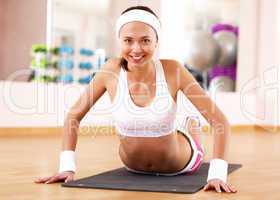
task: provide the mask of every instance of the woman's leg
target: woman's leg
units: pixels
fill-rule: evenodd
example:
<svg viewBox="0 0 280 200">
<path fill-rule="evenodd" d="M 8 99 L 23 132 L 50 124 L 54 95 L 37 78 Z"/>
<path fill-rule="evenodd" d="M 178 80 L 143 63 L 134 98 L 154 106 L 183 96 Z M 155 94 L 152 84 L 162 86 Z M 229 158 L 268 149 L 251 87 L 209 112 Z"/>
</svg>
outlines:
<svg viewBox="0 0 280 200">
<path fill-rule="evenodd" d="M 204 153 L 205 153 L 204 150 L 203 146 L 201 143 L 202 133 L 202 129 L 200 121 L 198 117 L 196 116 L 191 116 L 186 118 L 186 128 L 190 136 L 193 140 L 196 146 L 197 151 L 198 155 L 196 159 L 195 163 L 192 168 L 191 173 L 195 172 L 201 165 L 203 161 Z"/>
</svg>

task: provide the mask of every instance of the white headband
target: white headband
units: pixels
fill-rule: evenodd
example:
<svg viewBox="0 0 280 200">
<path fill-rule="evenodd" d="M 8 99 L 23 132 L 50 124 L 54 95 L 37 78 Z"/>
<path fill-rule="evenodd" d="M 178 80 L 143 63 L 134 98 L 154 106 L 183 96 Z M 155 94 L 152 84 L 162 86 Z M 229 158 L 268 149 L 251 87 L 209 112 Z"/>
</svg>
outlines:
<svg viewBox="0 0 280 200">
<path fill-rule="evenodd" d="M 151 13 L 150 12 L 138 9 L 133 9 L 121 15 L 118 19 L 116 25 L 116 29 L 117 37 L 119 37 L 119 34 L 121 27 L 127 23 L 135 21 L 137 21 L 145 23 L 149 25 L 155 30 L 158 37 L 159 39 L 160 35 L 160 26 L 161 28 L 160 22 L 156 16 L 155 16 Z"/>
</svg>

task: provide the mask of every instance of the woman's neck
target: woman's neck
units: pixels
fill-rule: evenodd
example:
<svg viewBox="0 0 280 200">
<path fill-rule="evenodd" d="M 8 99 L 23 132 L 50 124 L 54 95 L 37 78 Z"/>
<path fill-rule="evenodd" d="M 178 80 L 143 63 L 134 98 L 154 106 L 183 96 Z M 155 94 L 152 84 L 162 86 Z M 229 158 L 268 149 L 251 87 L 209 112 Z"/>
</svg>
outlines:
<svg viewBox="0 0 280 200">
<path fill-rule="evenodd" d="M 153 77 L 152 75 L 156 72 L 155 71 L 154 63 L 152 60 L 146 64 L 142 66 L 134 66 L 130 67 L 128 63 L 128 70 L 129 68 L 128 75 L 128 76 L 131 81 L 140 82 L 144 81 Z"/>
</svg>

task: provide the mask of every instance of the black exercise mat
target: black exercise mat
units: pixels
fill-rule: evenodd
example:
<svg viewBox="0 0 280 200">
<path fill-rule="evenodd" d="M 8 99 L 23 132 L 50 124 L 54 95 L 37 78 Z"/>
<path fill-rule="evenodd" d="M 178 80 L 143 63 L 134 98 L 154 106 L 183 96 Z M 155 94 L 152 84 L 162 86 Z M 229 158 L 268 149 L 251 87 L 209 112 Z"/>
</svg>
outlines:
<svg viewBox="0 0 280 200">
<path fill-rule="evenodd" d="M 124 168 L 120 168 L 85 178 L 84 178 L 66 183 L 63 183 L 62 186 L 67 187 L 92 188 L 104 189 L 125 190 L 142 191 L 159 192 L 182 193 L 194 193 L 198 191 L 203 188 L 206 183 L 207 175 L 208 173 L 209 163 L 203 163 L 198 171 L 191 175 L 183 174 L 175 176 L 160 176 L 141 174 L 133 173 L 128 171 Z M 229 164 L 228 173 L 230 173 L 240 168 L 243 165 L 237 164 Z"/>
</svg>

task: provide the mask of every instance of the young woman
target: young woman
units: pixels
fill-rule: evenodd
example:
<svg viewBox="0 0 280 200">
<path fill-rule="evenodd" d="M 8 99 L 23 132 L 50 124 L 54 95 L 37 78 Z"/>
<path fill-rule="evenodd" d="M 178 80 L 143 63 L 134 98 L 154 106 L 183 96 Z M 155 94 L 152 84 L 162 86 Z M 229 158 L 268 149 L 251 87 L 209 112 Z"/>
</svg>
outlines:
<svg viewBox="0 0 280 200">
<path fill-rule="evenodd" d="M 145 173 L 169 176 L 194 173 L 200 166 L 203 161 L 204 152 L 199 143 L 198 131 L 199 123 L 186 115 L 186 122 L 184 126 L 174 127 L 177 94 L 180 89 L 208 121 L 214 130 L 214 148 L 213 157 L 211 161 L 205 190 L 214 189 L 218 192 L 237 192 L 234 188 L 226 182 L 228 163 L 224 160 L 227 140 L 230 129 L 229 123 L 224 115 L 206 94 L 193 77 L 181 64 L 174 60 L 159 60 L 153 59 L 160 37 L 160 21 L 150 8 L 141 6 L 127 8 L 118 19 L 116 28 L 121 47 L 121 58 L 114 58 L 107 61 L 100 71 L 95 76 L 85 91 L 69 112 L 65 121 L 62 151 L 60 157 L 60 165 L 59 172 L 53 176 L 40 178 L 34 182 L 39 183 L 50 183 L 73 180 L 75 169 L 75 151 L 77 140 L 77 133 L 80 121 L 100 97 L 107 91 L 114 106 L 113 113 L 116 124 L 117 132 L 120 137 L 119 155 L 127 170 L 137 173 Z"/>
</svg>

